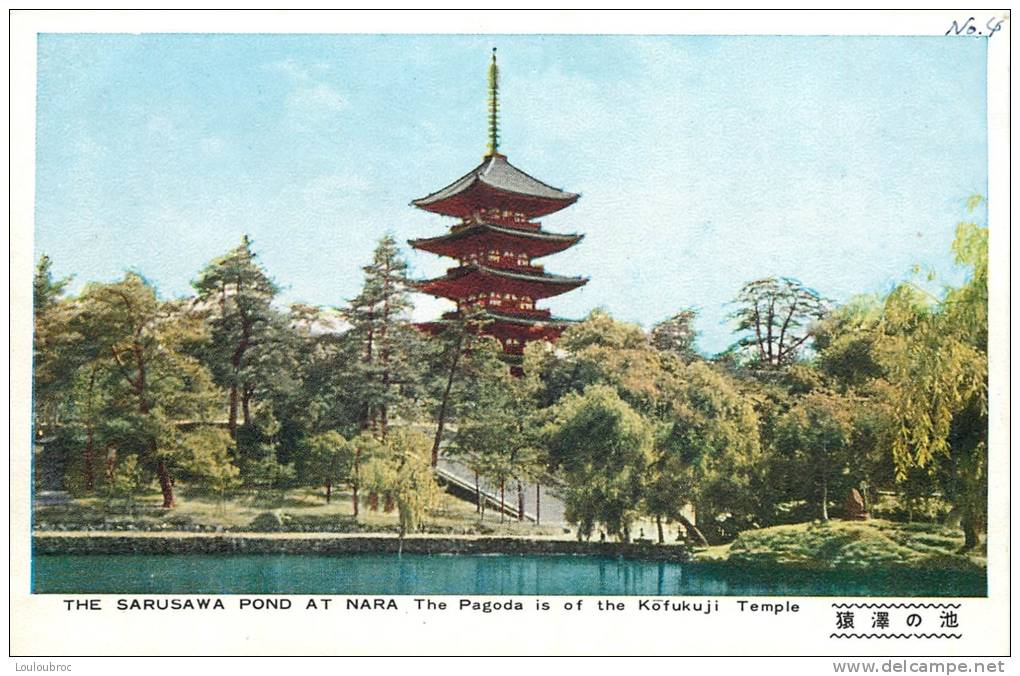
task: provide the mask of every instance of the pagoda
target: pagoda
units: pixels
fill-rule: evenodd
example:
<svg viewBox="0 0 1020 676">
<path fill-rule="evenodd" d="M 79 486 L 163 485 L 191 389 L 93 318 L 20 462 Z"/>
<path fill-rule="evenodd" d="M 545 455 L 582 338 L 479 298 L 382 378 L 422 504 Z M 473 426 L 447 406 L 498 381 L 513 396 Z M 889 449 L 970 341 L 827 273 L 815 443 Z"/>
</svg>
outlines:
<svg viewBox="0 0 1020 676">
<path fill-rule="evenodd" d="M 457 311 L 445 313 L 439 321 L 419 325 L 432 333 L 473 309 L 472 319 L 480 319 L 483 332 L 499 340 L 516 374 L 526 343 L 537 340 L 555 341 L 572 320 L 553 317 L 549 310 L 536 307 L 537 302 L 585 285 L 589 279 L 549 274 L 534 260 L 565 250 L 580 241 L 584 235 L 546 232 L 535 219 L 558 211 L 575 203 L 580 195 L 552 187 L 515 168 L 499 150 L 498 115 L 499 75 L 494 48 L 489 71 L 488 123 L 488 152 L 479 166 L 447 186 L 410 204 L 421 209 L 458 219 L 445 235 L 408 241 L 413 248 L 456 259 L 459 264 L 440 277 L 413 283 L 415 290 L 457 302 Z"/>
</svg>

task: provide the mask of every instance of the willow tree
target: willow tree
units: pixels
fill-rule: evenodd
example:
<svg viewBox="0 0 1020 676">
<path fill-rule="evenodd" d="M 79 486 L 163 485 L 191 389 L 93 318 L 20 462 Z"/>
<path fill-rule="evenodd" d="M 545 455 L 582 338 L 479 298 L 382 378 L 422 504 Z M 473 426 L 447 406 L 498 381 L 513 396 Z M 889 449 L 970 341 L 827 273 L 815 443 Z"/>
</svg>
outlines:
<svg viewBox="0 0 1020 676">
<path fill-rule="evenodd" d="M 545 430 L 545 443 L 550 455 L 550 462 L 566 481 L 565 498 L 567 519 L 578 525 L 578 537 L 590 537 L 597 522 L 603 524 L 609 532 L 623 541 L 629 541 L 632 525 L 639 515 L 646 469 L 653 458 L 653 428 L 645 419 L 622 400 L 614 389 L 603 385 L 588 386 L 582 394 L 570 393 L 553 408 L 552 417 Z"/>
<path fill-rule="evenodd" d="M 910 284 L 901 285 L 888 296 L 885 307 L 880 354 L 891 384 L 890 395 L 895 424 L 892 449 L 898 479 L 905 482 L 912 471 L 921 470 L 940 480 L 946 495 L 958 511 L 965 537 L 964 549 L 976 547 L 986 518 L 987 506 L 988 409 L 988 229 L 973 222 L 959 223 L 953 247 L 957 263 L 970 269 L 969 279 L 960 287 L 950 289 L 939 299 Z M 970 203 L 973 210 L 981 203 L 977 198 Z"/>
<path fill-rule="evenodd" d="M 395 504 L 398 510 L 399 532 L 401 540 L 408 532 L 419 527 L 428 509 L 433 506 L 438 498 L 439 490 L 431 464 L 431 446 L 428 438 L 417 432 L 404 428 L 394 428 L 389 434 L 379 453 L 364 464 L 360 471 L 360 481 L 367 490 L 382 495 Z"/>
</svg>

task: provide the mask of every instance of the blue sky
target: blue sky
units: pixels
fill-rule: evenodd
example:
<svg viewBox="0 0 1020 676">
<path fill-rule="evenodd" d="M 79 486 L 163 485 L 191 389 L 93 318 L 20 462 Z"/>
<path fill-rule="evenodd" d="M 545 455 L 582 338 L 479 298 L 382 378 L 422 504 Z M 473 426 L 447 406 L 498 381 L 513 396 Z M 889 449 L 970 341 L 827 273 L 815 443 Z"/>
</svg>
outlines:
<svg viewBox="0 0 1020 676">
<path fill-rule="evenodd" d="M 339 306 L 356 294 L 376 239 L 388 231 L 400 240 L 442 233 L 451 221 L 407 206 L 409 201 L 438 189 L 477 165 L 485 151 L 486 66 L 492 46 L 498 46 L 502 81 L 502 150 L 516 166 L 553 185 L 583 194 L 577 205 L 542 220 L 546 230 L 586 233 L 581 245 L 543 261 L 551 272 L 591 276 L 588 286 L 547 302 L 556 314 L 581 318 L 596 306 L 647 327 L 686 306 L 698 307 L 702 349 L 719 352 L 733 340 L 726 306 L 745 281 L 768 275 L 793 276 L 839 302 L 859 292 L 884 292 L 919 264 L 958 282 L 948 247 L 968 195 L 987 192 L 985 41 L 927 37 L 802 37 L 230 35 L 41 35 L 38 43 L 36 253 L 51 255 L 57 275 L 74 275 L 76 282 L 117 279 L 127 268 L 144 273 L 166 297 L 186 294 L 203 265 L 249 234 L 264 265 L 284 289 L 280 300 Z M 407 250 L 415 276 L 440 275 L 450 261 Z M 417 296 L 416 318 L 433 317 L 444 302 Z"/>
</svg>

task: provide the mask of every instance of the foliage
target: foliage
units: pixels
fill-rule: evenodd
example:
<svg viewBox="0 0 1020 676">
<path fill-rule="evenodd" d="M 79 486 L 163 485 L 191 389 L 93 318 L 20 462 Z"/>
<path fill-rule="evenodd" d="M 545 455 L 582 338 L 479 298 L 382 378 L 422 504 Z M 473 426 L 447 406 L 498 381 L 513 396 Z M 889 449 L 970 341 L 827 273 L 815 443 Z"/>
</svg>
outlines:
<svg viewBox="0 0 1020 676">
<path fill-rule="evenodd" d="M 814 348 L 818 354 L 817 368 L 844 388 L 864 386 L 870 381 L 885 377 L 885 372 L 877 351 L 882 313 L 881 299 L 871 296 L 859 296 L 829 313 L 824 319 L 816 324 Z"/>
<path fill-rule="evenodd" d="M 342 313 L 351 326 L 345 337 L 352 346 L 353 359 L 348 365 L 348 383 L 359 403 L 361 427 L 378 432 L 382 437 L 386 437 L 391 409 L 415 398 L 422 363 L 419 357 L 424 350 L 420 333 L 412 327 L 407 316 L 411 306 L 406 262 L 401 256 L 393 237 L 387 234 L 379 241 L 370 264 L 364 267 L 364 283 L 361 293 L 351 301 Z"/>
<path fill-rule="evenodd" d="M 405 428 L 393 428 L 380 452 L 366 461 L 361 468 L 361 484 L 366 490 L 380 494 L 394 501 L 398 510 L 401 537 L 419 527 L 427 510 L 437 501 L 439 488 L 435 481 L 431 465 L 431 445 L 427 437 Z"/>
<path fill-rule="evenodd" d="M 204 268 L 194 283 L 196 298 L 166 300 L 138 273 L 70 295 L 44 256 L 36 269 L 33 398 L 39 476 L 64 476 L 64 488 L 78 494 L 128 497 L 159 482 L 165 506 L 173 506 L 176 482 L 224 496 L 238 485 L 263 497 L 300 486 L 350 487 L 355 517 L 364 496 L 381 496 L 398 509 L 402 533 L 419 527 L 437 492 L 432 466 L 441 448 L 492 482 L 563 481 L 567 516 L 587 538 L 598 528 L 626 541 L 637 519 L 682 523 L 695 536 L 723 542 L 742 531 L 804 517 L 807 509 L 826 519 L 829 504 L 857 486 L 875 512 L 908 519 L 959 518 L 967 547 L 975 547 L 986 517 L 988 433 L 987 227 L 962 222 L 952 249 L 971 275 L 963 285 L 932 294 L 932 281 L 900 284 L 884 297 L 860 296 L 837 308 L 792 278 L 765 278 L 745 285 L 735 301 L 739 343 L 713 361 L 698 357 L 692 309 L 684 309 L 647 332 L 598 310 L 566 330 L 556 345 L 533 341 L 525 350 L 522 377 L 510 377 L 498 343 L 484 335 L 483 320 L 470 314 L 448 315 L 429 338 L 411 326 L 408 267 L 391 235 L 378 242 L 361 291 L 342 311 L 296 304 L 285 311 L 273 305 L 278 288 L 257 260 L 248 239 Z M 891 553 L 869 535 L 847 550 L 847 559 L 877 561 Z M 373 517 L 348 526 L 370 528 Z"/>
<path fill-rule="evenodd" d="M 527 382 L 510 375 L 505 365 L 500 365 L 474 380 L 473 397 L 463 404 L 458 428 L 449 451 L 450 456 L 456 458 L 503 490 L 508 481 L 522 482 L 541 478 L 545 465 L 544 453 L 537 433 L 537 421 Z"/>
<path fill-rule="evenodd" d="M 578 525 L 578 534 L 589 538 L 597 523 L 603 525 L 609 533 L 627 541 L 641 501 L 644 474 L 653 457 L 653 430 L 651 425 L 621 399 L 615 390 L 604 385 L 591 385 L 581 394 L 571 393 L 556 404 L 546 430 L 546 442 L 552 466 L 561 472 L 566 481 L 566 517 Z"/>
<path fill-rule="evenodd" d="M 686 502 L 695 505 L 700 524 L 717 538 L 732 535 L 734 527 L 745 527 L 759 520 L 764 507 L 761 503 L 763 460 L 758 435 L 758 419 L 753 407 L 738 389 L 735 382 L 721 370 L 703 362 L 695 362 L 679 370 L 671 382 L 666 394 L 671 408 L 662 425 L 657 447 L 654 478 L 649 488 L 647 502 L 651 513 L 673 519 L 679 518 Z"/>
<path fill-rule="evenodd" d="M 738 306 L 731 317 L 737 321 L 736 330 L 746 334 L 738 342 L 739 346 L 749 351 L 752 363 L 767 368 L 784 366 L 795 361 L 802 347 L 813 334 L 815 323 L 826 315 L 829 303 L 816 292 L 795 279 L 769 277 L 746 283 L 733 302 Z"/>
<path fill-rule="evenodd" d="M 298 474 L 306 484 L 327 486 L 326 501 L 330 501 L 330 492 L 333 484 L 350 481 L 352 479 L 355 459 L 355 450 L 352 444 L 337 431 L 330 431 L 305 438 L 301 446 L 300 463 L 298 467 Z"/>
<path fill-rule="evenodd" d="M 851 472 L 854 465 L 851 452 L 853 427 L 852 412 L 853 402 L 836 394 L 822 391 L 816 391 L 805 395 L 784 415 L 779 424 L 777 439 L 777 449 L 794 468 L 805 493 L 801 497 L 817 502 L 820 507 L 819 516 L 824 522 L 829 519 L 828 506 L 834 483 Z"/>
<path fill-rule="evenodd" d="M 962 540 L 957 531 L 947 527 L 930 524 L 900 524 L 875 519 L 865 522 L 843 522 L 837 521 L 780 526 L 742 533 L 728 548 L 728 561 L 758 567 L 774 565 L 797 566 L 813 569 L 833 570 L 875 569 L 890 566 L 939 571 L 982 572 L 986 564 L 983 559 L 966 558 L 955 554 Z"/>
<path fill-rule="evenodd" d="M 912 470 L 922 470 L 937 479 L 960 512 L 968 548 L 978 545 L 977 532 L 982 526 L 987 500 L 988 374 L 987 339 L 987 229 L 974 223 L 960 223 L 953 247 L 958 263 L 970 267 L 971 277 L 962 287 L 949 290 L 942 299 L 933 298 L 910 284 L 899 285 L 887 298 L 882 320 L 881 359 L 892 385 L 888 393 L 895 420 L 892 452 L 899 481 L 906 482 Z"/>
<path fill-rule="evenodd" d="M 655 325 L 652 329 L 649 337 L 652 345 L 659 350 L 673 353 L 688 363 L 698 358 L 698 351 L 696 345 L 698 333 L 694 328 L 693 324 L 697 316 L 697 310 L 686 308 L 669 318 Z"/>
<path fill-rule="evenodd" d="M 175 440 L 180 444 L 179 455 L 177 462 L 182 478 L 206 485 L 221 495 L 227 490 L 240 484 L 240 469 L 232 462 L 231 455 L 233 441 L 225 430 L 211 426 L 200 426 L 195 429 L 182 434 Z"/>
<path fill-rule="evenodd" d="M 281 351 L 277 348 L 280 332 L 277 314 L 270 306 L 278 290 L 257 261 L 248 237 L 244 236 L 240 245 L 207 265 L 193 285 L 198 294 L 197 304 L 208 316 L 211 341 L 202 351 L 202 355 L 216 382 L 229 392 L 228 428 L 232 436 L 237 432 L 239 406 L 245 425 L 251 420 L 251 401 L 259 385 L 272 381 L 274 377 L 289 372 L 271 363 Z"/>
</svg>

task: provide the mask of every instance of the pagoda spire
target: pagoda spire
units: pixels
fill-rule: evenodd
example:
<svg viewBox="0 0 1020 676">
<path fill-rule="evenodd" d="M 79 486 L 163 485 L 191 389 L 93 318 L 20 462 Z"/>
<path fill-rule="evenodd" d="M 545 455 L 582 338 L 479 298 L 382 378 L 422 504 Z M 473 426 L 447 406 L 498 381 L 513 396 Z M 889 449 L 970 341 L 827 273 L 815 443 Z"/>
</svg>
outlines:
<svg viewBox="0 0 1020 676">
<path fill-rule="evenodd" d="M 411 202 L 420 209 L 458 219 L 444 235 L 408 241 L 414 248 L 455 259 L 458 264 L 439 277 L 415 281 L 411 285 L 416 291 L 456 302 L 456 309 L 442 315 L 439 319 L 416 325 L 429 333 L 440 332 L 451 323 L 482 312 L 484 326 L 475 329 L 500 341 L 513 375 L 521 375 L 525 345 L 536 340 L 555 341 L 573 321 L 553 316 L 550 310 L 536 306 L 538 302 L 568 292 L 586 284 L 589 278 L 551 274 L 533 260 L 566 250 L 581 240 L 582 235 L 547 232 L 535 219 L 562 210 L 577 201 L 579 195 L 550 186 L 511 165 L 499 151 L 498 102 L 499 74 L 495 47 L 488 70 L 488 152 L 479 165 L 444 188 Z"/>
<path fill-rule="evenodd" d="M 496 48 L 493 46 L 491 61 L 488 72 L 488 156 L 498 155 L 499 138 L 498 127 L 498 84 L 499 86 L 498 68 L 496 56 Z"/>
</svg>

